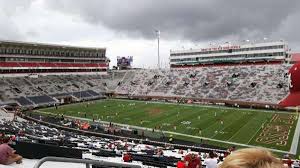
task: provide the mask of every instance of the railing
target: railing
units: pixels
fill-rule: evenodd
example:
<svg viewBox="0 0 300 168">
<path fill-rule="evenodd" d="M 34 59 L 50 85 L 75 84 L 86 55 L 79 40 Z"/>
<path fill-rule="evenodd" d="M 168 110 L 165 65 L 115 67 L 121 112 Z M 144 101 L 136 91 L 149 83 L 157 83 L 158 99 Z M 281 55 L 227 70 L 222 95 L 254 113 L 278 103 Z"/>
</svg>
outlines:
<svg viewBox="0 0 300 168">
<path fill-rule="evenodd" d="M 79 163 L 86 164 L 86 168 L 90 168 L 90 165 L 99 166 L 116 167 L 120 167 L 120 168 L 124 167 L 129 168 L 141 168 L 141 166 L 136 164 L 126 163 L 118 163 L 101 160 L 96 160 L 78 159 L 69 158 L 57 157 L 45 157 L 43 158 L 37 162 L 33 168 L 38 168 L 45 162 L 62 162 L 75 163 Z"/>
</svg>

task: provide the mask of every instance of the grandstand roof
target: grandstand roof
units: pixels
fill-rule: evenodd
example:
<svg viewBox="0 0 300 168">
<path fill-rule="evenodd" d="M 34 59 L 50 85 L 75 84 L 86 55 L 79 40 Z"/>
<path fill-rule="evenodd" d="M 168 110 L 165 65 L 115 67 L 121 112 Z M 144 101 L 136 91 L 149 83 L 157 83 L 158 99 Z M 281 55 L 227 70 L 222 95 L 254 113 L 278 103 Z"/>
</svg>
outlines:
<svg viewBox="0 0 300 168">
<path fill-rule="evenodd" d="M 101 48 L 95 47 L 89 47 L 73 46 L 69 45 L 55 44 L 46 43 L 34 42 L 15 41 L 4 40 L 0 40 L 0 44 L 8 44 L 19 45 L 32 46 L 36 46 L 47 47 L 56 48 L 73 49 L 91 50 L 106 50 L 106 48 L 105 47 Z"/>
</svg>

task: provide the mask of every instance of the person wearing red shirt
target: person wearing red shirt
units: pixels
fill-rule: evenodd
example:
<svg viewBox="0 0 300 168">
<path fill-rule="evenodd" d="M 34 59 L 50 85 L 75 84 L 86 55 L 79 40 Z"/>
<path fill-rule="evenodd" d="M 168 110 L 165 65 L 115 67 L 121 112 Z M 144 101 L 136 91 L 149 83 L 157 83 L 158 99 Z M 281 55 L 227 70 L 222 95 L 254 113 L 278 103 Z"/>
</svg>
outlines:
<svg viewBox="0 0 300 168">
<path fill-rule="evenodd" d="M 187 168 L 201 168 L 202 166 L 200 158 L 197 154 L 192 153 L 187 155 L 186 155 L 184 159 L 185 161 L 185 165 L 186 163 Z"/>
<path fill-rule="evenodd" d="M 22 156 L 21 156 L 17 154 L 15 154 L 15 150 L 13 150 L 7 143 L 11 140 L 8 138 L 7 137 L 4 141 L 4 143 L 0 145 L 0 164 L 7 165 L 9 165 L 15 162 L 18 164 L 22 163 Z"/>
<path fill-rule="evenodd" d="M 183 160 L 179 160 L 177 163 L 177 168 L 186 168 L 185 162 Z"/>
<path fill-rule="evenodd" d="M 123 161 L 126 162 L 132 162 L 133 158 L 132 160 L 132 157 L 130 153 L 125 153 L 123 156 Z"/>
<path fill-rule="evenodd" d="M 286 162 L 286 164 L 289 166 L 287 167 L 292 167 L 293 161 L 289 158 Z"/>
</svg>

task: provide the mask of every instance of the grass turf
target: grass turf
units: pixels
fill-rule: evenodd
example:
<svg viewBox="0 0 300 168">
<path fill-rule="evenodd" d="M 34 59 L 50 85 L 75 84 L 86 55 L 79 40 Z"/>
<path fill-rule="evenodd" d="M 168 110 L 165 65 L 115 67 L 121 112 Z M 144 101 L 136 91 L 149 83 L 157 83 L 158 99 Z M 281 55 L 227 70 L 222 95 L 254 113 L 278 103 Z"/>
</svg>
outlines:
<svg viewBox="0 0 300 168">
<path fill-rule="evenodd" d="M 273 143 L 269 144 L 257 142 L 256 139 L 262 130 L 262 125 L 270 124 L 272 117 L 277 113 L 271 112 L 266 112 L 258 110 L 244 109 L 218 107 L 182 105 L 175 104 L 157 103 L 141 101 L 123 100 L 99 100 L 101 101 L 89 102 L 60 106 L 57 110 L 54 107 L 43 109 L 41 111 L 72 116 L 94 119 L 98 119 L 106 121 L 150 128 L 156 128 L 160 127 L 163 130 L 204 137 L 225 141 L 260 146 L 287 151 L 289 151 L 293 137 L 296 124 L 296 120 L 291 126 L 287 144 L 284 146 Z M 287 117 L 295 114 L 287 113 L 279 113 L 277 114 L 283 117 Z M 182 139 L 194 141 L 198 141 L 199 140 L 181 136 L 177 136 Z"/>
</svg>

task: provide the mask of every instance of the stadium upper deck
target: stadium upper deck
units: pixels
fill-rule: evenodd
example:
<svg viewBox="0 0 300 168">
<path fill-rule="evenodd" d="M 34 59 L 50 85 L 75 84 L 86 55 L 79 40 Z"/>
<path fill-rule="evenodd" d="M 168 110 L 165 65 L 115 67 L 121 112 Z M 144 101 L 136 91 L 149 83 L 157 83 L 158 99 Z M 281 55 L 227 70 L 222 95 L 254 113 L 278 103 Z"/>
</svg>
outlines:
<svg viewBox="0 0 300 168">
<path fill-rule="evenodd" d="M 0 73 L 5 74 L 12 74 L 16 73 L 20 74 L 43 73 L 75 73 L 86 72 L 90 73 L 97 72 L 102 72 L 107 70 L 109 60 L 105 57 L 106 52 L 106 48 L 93 48 L 79 47 L 63 45 L 46 44 L 40 43 L 34 43 L 11 41 L 0 41 Z"/>
<path fill-rule="evenodd" d="M 209 48 L 198 49 L 180 50 L 172 50 L 170 53 L 170 64 L 171 68 L 184 67 L 197 66 L 221 64 L 253 64 L 269 62 L 270 63 L 281 63 L 288 60 L 290 56 L 289 52 L 288 43 L 282 40 L 278 41 L 269 41 L 265 40 L 260 42 L 250 42 L 246 41 L 242 43 L 234 44 L 227 42 L 222 45 L 214 45 Z"/>
</svg>

